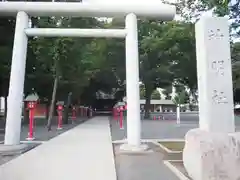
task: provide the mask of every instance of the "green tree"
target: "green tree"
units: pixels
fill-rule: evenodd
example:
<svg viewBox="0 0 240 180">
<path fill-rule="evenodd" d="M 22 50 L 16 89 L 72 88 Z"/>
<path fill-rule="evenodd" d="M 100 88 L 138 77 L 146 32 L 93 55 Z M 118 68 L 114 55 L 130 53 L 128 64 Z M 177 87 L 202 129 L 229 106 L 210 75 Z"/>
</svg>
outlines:
<svg viewBox="0 0 240 180">
<path fill-rule="evenodd" d="M 172 60 L 170 58 L 169 51 L 173 46 L 171 39 L 168 37 L 167 32 L 171 29 L 171 25 L 167 23 L 163 23 L 158 21 L 145 21 L 147 20 L 139 22 L 139 31 L 140 53 L 140 78 L 145 86 L 145 97 L 146 101 L 145 110 L 145 118 L 149 118 L 149 112 L 151 96 L 154 90 L 158 87 L 165 88 L 163 87 L 169 86 L 172 82 L 173 78 L 173 74 L 171 71 Z"/>
<path fill-rule="evenodd" d="M 141 85 L 140 88 L 140 99 L 145 99 L 145 89 L 144 85 Z"/>
<path fill-rule="evenodd" d="M 178 106 L 183 105 L 181 104 L 185 104 L 189 102 L 189 97 L 187 92 L 185 91 L 180 91 L 182 92 L 178 92 L 175 97 L 172 98 L 174 99 L 172 99 L 175 105 L 176 104 Z"/>
<path fill-rule="evenodd" d="M 173 52 L 172 50 L 172 55 L 175 60 L 175 61 L 172 67 L 174 72 L 175 80 L 178 84 L 188 87 L 190 89 L 190 93 L 194 98 L 197 101 L 196 93 L 197 89 L 197 72 L 195 44 L 195 40 L 194 25 L 191 23 L 185 23 L 181 22 L 183 23 L 178 23 L 178 31 L 173 38 L 177 43 L 176 42 L 176 47 Z"/>
<path fill-rule="evenodd" d="M 232 44 L 231 52 L 232 64 L 233 83 L 234 100 L 235 102 L 239 103 L 240 101 L 240 43 L 238 42 Z"/>
<path fill-rule="evenodd" d="M 239 42 L 232 44 L 231 53 L 232 62 L 233 74 L 233 84 L 234 90 L 236 89 L 240 89 L 240 44 Z"/>
<path fill-rule="evenodd" d="M 161 99 L 161 95 L 157 89 L 155 90 L 154 90 L 151 96 L 151 99 L 160 100 Z"/>
<path fill-rule="evenodd" d="M 160 100 L 161 99 L 161 95 L 157 89 L 153 91 L 151 95 L 151 99 L 153 99 Z M 144 84 L 140 85 L 140 99 L 145 99 L 146 90 L 145 89 L 144 85 L 142 85 Z"/>
<path fill-rule="evenodd" d="M 90 45 L 87 51 L 84 53 L 87 59 L 93 62 L 94 72 L 90 78 L 90 86 L 85 88 L 84 93 L 81 99 L 85 102 L 92 100 L 95 96 L 95 92 L 99 90 L 103 91 L 107 93 L 113 93 L 113 91 L 119 91 L 122 93 L 117 93 L 118 98 L 120 99 L 124 96 L 125 84 L 125 46 L 123 40 L 107 39 L 94 39 Z M 90 101 L 86 104 L 91 104 Z M 86 98 L 91 96 L 93 98 Z"/>
<path fill-rule="evenodd" d="M 7 108 L 7 100 L 9 84 L 10 76 L 11 62 L 12 54 L 12 50 L 15 25 L 15 19 L 13 18 L 5 17 L 1 17 L 0 20 L 0 33 L 4 35 L 0 37 L 0 53 L 1 57 L 0 64 L 0 73 L 1 71 L 0 78 L 0 98 L 2 95 L 5 99 L 5 106 L 4 119 L 6 118 Z"/>
<path fill-rule="evenodd" d="M 139 24 L 140 56 L 140 77 L 145 86 L 146 90 L 146 102 L 145 117 L 148 117 L 149 108 L 151 96 L 152 92 L 158 87 L 165 89 L 164 88 L 171 86 L 174 81 L 189 87 L 192 94 L 195 94 L 197 87 L 196 67 L 195 46 L 194 27 L 192 23 L 187 23 L 179 21 L 176 21 L 165 23 L 157 21 L 143 21 L 143 23 Z"/>
<path fill-rule="evenodd" d="M 165 99 L 170 100 L 171 99 L 172 87 L 173 86 L 167 86 L 167 87 L 163 89 L 162 93 L 164 94 L 165 98 Z"/>
<path fill-rule="evenodd" d="M 77 100 L 82 97 L 81 101 L 86 101 L 90 97 L 94 98 L 94 94 L 99 88 L 107 92 L 118 89 L 122 91 L 125 87 L 125 45 L 124 40 L 109 39 L 81 38 L 46 38 L 36 37 L 30 40 L 30 53 L 27 57 L 31 58 L 31 63 L 27 64 L 25 92 L 36 91 L 41 98 L 46 98 L 52 101 L 52 108 L 55 104 L 54 99 L 67 99 L 68 94 L 72 91 L 72 98 Z M 141 20 L 139 24 L 140 72 L 140 79 L 144 85 L 144 90 L 139 94 L 146 99 L 146 112 L 145 116 L 149 117 L 149 111 L 150 99 L 157 96 L 156 89 L 157 87 L 169 89 L 174 81 L 187 86 L 193 91 L 196 89 L 196 65 L 193 27 L 191 23 L 185 23 L 176 21 L 165 23 L 165 22 L 150 20 Z M 35 18 L 33 24 L 38 27 L 54 27 L 89 28 L 107 28 L 122 27 L 122 21 L 114 21 L 111 23 L 101 22 L 93 18 L 73 18 L 52 17 L 48 18 Z M 171 91 L 165 90 L 169 96 Z M 48 121 L 50 125 L 51 116 Z"/>
<path fill-rule="evenodd" d="M 68 96 L 69 92 L 73 92 L 76 98 L 81 95 L 83 88 L 87 86 L 90 78 L 89 78 L 92 74 L 91 67 L 94 63 L 84 57 L 85 54 L 83 53 L 86 49 L 87 44 L 91 43 L 92 39 L 88 39 L 58 38 L 47 38 L 37 37 L 31 41 L 31 46 L 36 56 L 36 64 L 34 72 L 32 74 L 36 86 L 35 91 L 40 91 L 39 95 L 47 96 L 46 99 L 51 99 L 51 103 L 48 121 L 48 129 L 51 130 L 51 121 L 54 110 L 56 97 L 61 98 L 61 99 Z M 98 22 L 92 18 L 88 19 L 80 18 L 63 18 L 52 17 L 48 18 L 41 18 L 34 24 L 38 27 L 60 27 L 67 28 L 65 27 L 80 28 L 85 27 L 85 28 L 90 26 L 94 27 L 98 26 Z M 52 85 L 52 95 L 48 93 L 43 92 L 39 86 L 42 82 Z M 69 107 L 66 107 L 65 112 L 67 113 Z M 57 92 L 58 87 L 60 91 Z M 67 123 L 67 120 L 63 122 Z M 39 81 L 35 81 L 39 79 Z"/>
</svg>

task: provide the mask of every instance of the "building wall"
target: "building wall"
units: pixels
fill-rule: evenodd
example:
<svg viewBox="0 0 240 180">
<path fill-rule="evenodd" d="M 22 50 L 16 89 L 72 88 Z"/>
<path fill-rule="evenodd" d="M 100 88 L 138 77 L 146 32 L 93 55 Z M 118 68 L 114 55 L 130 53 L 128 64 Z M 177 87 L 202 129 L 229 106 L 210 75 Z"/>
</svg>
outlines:
<svg viewBox="0 0 240 180">
<path fill-rule="evenodd" d="M 150 107 L 150 111 L 153 112 L 159 111 L 160 112 L 176 112 L 176 105 L 165 105 L 155 104 L 151 104 Z M 141 104 L 140 106 L 141 110 L 143 108 L 145 108 L 145 104 Z"/>
<path fill-rule="evenodd" d="M 35 116 L 44 116 L 45 118 L 46 114 L 46 104 L 37 104 L 36 108 L 34 112 Z"/>
<path fill-rule="evenodd" d="M 163 111 L 166 112 L 172 112 L 170 111 L 175 112 L 176 112 L 176 105 L 163 105 Z"/>
</svg>

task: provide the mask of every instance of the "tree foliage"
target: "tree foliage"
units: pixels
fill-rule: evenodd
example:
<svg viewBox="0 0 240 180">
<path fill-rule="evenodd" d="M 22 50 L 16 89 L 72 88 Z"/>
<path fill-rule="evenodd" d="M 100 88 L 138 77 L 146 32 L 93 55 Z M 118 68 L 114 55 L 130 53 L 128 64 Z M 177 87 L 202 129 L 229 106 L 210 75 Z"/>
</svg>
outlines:
<svg viewBox="0 0 240 180">
<path fill-rule="evenodd" d="M 156 90 L 155 89 L 151 95 L 151 99 L 158 100 L 162 99 L 161 98 L 161 95 L 157 89 Z"/>
<path fill-rule="evenodd" d="M 172 86 L 167 86 L 169 87 L 164 88 L 162 92 L 164 94 L 165 98 L 165 99 L 169 100 L 173 97 L 171 97 L 172 91 Z"/>
<path fill-rule="evenodd" d="M 156 89 L 152 92 L 151 97 L 151 99 L 160 100 L 161 99 L 161 95 L 157 89 Z M 147 99 L 145 98 L 146 92 L 144 85 L 141 85 L 140 88 L 140 99 Z"/>
<path fill-rule="evenodd" d="M 1 16 L 0 21 L 0 32 L 4 35 L 0 37 L 0 52 L 1 56 L 0 65 L 0 89 L 0 96 L 2 96 L 7 97 L 8 93 L 8 89 L 10 73 L 11 60 L 12 54 L 12 50 L 14 33 L 15 23 L 15 19 L 13 18 L 2 18 Z"/>
<path fill-rule="evenodd" d="M 56 99 L 61 100 L 66 100 L 71 91 L 73 102 L 80 102 L 84 104 L 91 104 L 96 91 L 100 89 L 106 92 L 116 91 L 119 97 L 124 96 L 125 84 L 125 44 L 124 40 L 115 39 L 91 38 L 51 38 L 35 37 L 29 40 L 28 60 L 26 72 L 25 94 L 32 92 L 37 92 L 41 99 L 47 99 L 49 101 L 53 98 L 52 94 L 54 85 L 57 79 Z M 161 97 L 156 89 L 161 88 L 165 89 L 165 94 L 169 100 L 172 86 L 174 82 L 187 86 L 193 93 L 197 90 L 196 71 L 195 44 L 194 37 L 194 27 L 192 23 L 179 21 L 165 22 L 147 19 L 138 21 L 139 35 L 140 79 L 144 85 L 144 90 L 140 91 L 141 98 L 146 98 L 146 118 L 148 115 L 151 98 L 160 99 Z M 69 28 L 117 28 L 124 26 L 122 22 L 114 19 L 111 23 L 100 21 L 94 18 L 80 18 L 58 17 L 41 18 L 33 17 L 32 24 L 34 27 Z M 5 46 L 0 44 L 0 50 L 1 54 L 9 54 L 4 56 L 7 63 L 6 67 L 1 61 L 0 68 L 6 70 L 9 75 L 11 54 L 11 43 L 4 39 L 8 44 Z M 13 31 L 14 21 L 11 21 L 13 26 L 8 27 Z M 7 27 L 7 23 L 2 25 Z"/>
<path fill-rule="evenodd" d="M 174 97 L 172 97 L 172 101 L 177 105 L 179 106 L 180 105 L 185 104 L 190 102 L 189 95 L 186 90 L 186 88 L 182 85 L 175 85 L 175 93 L 176 93 Z"/>
</svg>

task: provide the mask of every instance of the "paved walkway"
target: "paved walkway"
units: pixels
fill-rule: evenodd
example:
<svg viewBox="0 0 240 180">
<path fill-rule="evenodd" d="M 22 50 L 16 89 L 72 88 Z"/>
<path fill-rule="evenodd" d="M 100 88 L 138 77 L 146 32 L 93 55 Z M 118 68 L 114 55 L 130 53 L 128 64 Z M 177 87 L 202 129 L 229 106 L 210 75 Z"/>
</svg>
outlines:
<svg viewBox="0 0 240 180">
<path fill-rule="evenodd" d="M 3 180 L 85 180 L 116 180 L 116 172 L 115 168 L 113 150 L 110 131 L 109 122 L 105 117 L 96 117 L 58 136 L 30 151 L 7 163 L 0 166 L 0 179 Z"/>
</svg>

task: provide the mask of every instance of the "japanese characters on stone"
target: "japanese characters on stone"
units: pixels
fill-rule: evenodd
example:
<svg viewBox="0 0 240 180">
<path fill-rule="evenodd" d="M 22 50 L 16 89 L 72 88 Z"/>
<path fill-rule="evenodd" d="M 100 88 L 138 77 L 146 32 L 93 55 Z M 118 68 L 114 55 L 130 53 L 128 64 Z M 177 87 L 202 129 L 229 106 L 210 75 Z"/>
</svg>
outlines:
<svg viewBox="0 0 240 180">
<path fill-rule="evenodd" d="M 225 67 L 226 65 L 224 59 L 214 59 L 210 61 L 210 67 L 213 72 L 214 70 L 214 73 L 217 79 L 215 80 L 219 81 L 217 80 L 221 81 L 221 79 L 225 74 Z M 217 104 L 227 104 L 228 102 L 227 97 L 224 91 L 217 88 L 215 88 L 212 93 L 212 101 Z M 223 40 L 224 36 L 224 33 L 220 30 L 222 29 L 216 28 L 218 29 L 214 29 L 208 30 L 208 36 L 207 36 L 209 41 L 219 41 Z M 216 44 L 218 44 L 217 42 Z"/>
</svg>

